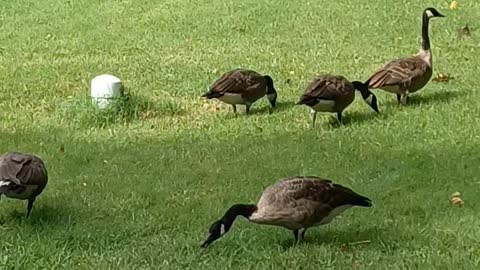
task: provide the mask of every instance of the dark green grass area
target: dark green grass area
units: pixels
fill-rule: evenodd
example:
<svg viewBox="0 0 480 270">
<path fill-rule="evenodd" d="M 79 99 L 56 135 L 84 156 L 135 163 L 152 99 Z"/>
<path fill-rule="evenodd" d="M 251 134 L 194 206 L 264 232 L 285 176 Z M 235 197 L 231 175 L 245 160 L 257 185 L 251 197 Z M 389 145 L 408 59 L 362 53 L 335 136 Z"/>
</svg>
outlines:
<svg viewBox="0 0 480 270">
<path fill-rule="evenodd" d="M 340 2 L 303 0 L 293 2 L 279 1 L 69 1 L 39 0 L 0 3 L 0 150 L 4 152 L 13 150 L 37 153 L 45 160 L 49 173 L 49 185 L 35 203 L 30 219 L 25 218 L 26 204 L 2 197 L 0 201 L 0 269 L 404 269 L 478 269 L 480 265 L 480 222 L 478 218 L 480 186 L 480 113 L 478 84 L 480 4 L 460 1 L 458 9 L 450 10 L 446 1 L 407 2 L 397 1 Z M 281 178 L 294 175 L 317 175 L 347 186 L 372 199 L 374 207 L 348 210 L 329 225 L 309 230 L 304 243 L 294 247 L 292 234 L 284 229 L 252 224 L 240 218 L 228 234 L 205 250 L 200 248 L 211 222 L 219 218 L 230 205 L 237 203 L 255 203 L 264 188 Z M 376 91 L 381 114 L 376 114 L 359 98 L 344 112 L 345 126 L 338 127 L 332 116 L 318 116 L 316 128 L 312 129 L 307 108 L 293 105 L 312 76 L 325 72 L 341 74 L 352 80 L 363 80 L 387 60 L 414 54 L 419 47 L 420 12 L 427 6 L 433 6 L 448 17 L 433 20 L 430 27 L 435 73 L 448 74 L 452 79 L 446 83 L 432 82 L 412 97 L 407 107 L 398 106 L 394 95 Z M 250 116 L 245 116 L 242 107 L 236 117 L 230 107 L 199 98 L 210 83 L 223 72 L 236 67 L 251 68 L 272 76 L 279 93 L 277 109 L 270 115 L 266 99 L 254 104 Z M 104 72 L 122 78 L 131 98 L 108 111 L 94 111 L 88 97 L 90 79 Z M 449 205 L 449 196 L 458 190 L 465 204 L 462 208 Z M 468 24 L 473 30 L 471 36 L 459 38 L 456 30 Z"/>
</svg>

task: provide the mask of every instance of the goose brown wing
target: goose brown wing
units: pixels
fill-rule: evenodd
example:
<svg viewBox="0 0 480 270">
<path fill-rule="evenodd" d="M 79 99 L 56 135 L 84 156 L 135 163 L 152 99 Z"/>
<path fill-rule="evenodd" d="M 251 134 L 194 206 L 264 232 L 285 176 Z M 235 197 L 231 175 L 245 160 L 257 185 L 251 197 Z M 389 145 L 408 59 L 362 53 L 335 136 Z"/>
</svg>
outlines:
<svg viewBox="0 0 480 270">
<path fill-rule="evenodd" d="M 47 172 L 44 164 L 42 160 L 36 156 L 23 154 L 14 152 L 4 154 L 0 158 L 0 180 L 8 180 L 13 182 L 18 185 L 36 185 L 41 187 L 45 186 L 48 179 Z"/>
<path fill-rule="evenodd" d="M 375 72 L 367 81 L 369 88 L 379 88 L 397 85 L 406 88 L 408 88 L 412 81 L 415 81 L 425 73 L 428 67 L 427 63 L 421 59 L 417 57 L 407 57 L 409 58 L 404 58 L 393 61 L 387 64 L 383 67 Z"/>
<path fill-rule="evenodd" d="M 315 78 L 306 88 L 304 93 L 301 97 L 299 103 L 311 106 L 315 104 L 320 100 L 337 100 L 338 98 L 348 94 L 349 92 L 353 91 L 353 87 L 350 82 L 341 76 L 331 76 L 327 75 Z"/>
<path fill-rule="evenodd" d="M 250 101 L 254 101 L 262 97 L 266 94 L 267 90 L 267 84 L 265 78 L 261 75 L 256 72 L 252 71 L 244 71 L 246 72 L 244 76 L 246 88 L 242 95 L 245 99 Z"/>
<path fill-rule="evenodd" d="M 284 204 L 295 203 L 296 201 L 305 200 L 323 207 L 334 208 L 344 205 L 371 206 L 370 199 L 360 195 L 348 188 L 334 183 L 332 181 L 313 176 L 297 176 L 284 179 L 266 189 L 262 197 L 269 198 L 269 203 L 283 202 Z"/>
<path fill-rule="evenodd" d="M 226 73 L 211 85 L 210 92 L 214 93 L 221 96 L 227 93 L 244 93 L 250 89 L 254 89 L 263 83 L 264 86 L 265 84 L 263 77 L 259 74 L 253 71 L 249 70 L 236 69 Z"/>
</svg>

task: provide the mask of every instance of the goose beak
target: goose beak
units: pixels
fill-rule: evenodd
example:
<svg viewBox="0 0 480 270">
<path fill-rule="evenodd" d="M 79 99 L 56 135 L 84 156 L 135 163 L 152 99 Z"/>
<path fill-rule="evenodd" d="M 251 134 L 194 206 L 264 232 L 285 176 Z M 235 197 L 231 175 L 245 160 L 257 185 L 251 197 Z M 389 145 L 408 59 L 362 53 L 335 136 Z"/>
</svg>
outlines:
<svg viewBox="0 0 480 270">
<path fill-rule="evenodd" d="M 216 238 L 211 235 L 213 234 L 210 234 L 206 240 L 202 243 L 201 247 L 204 248 L 208 247 L 210 244 L 216 240 Z"/>
</svg>

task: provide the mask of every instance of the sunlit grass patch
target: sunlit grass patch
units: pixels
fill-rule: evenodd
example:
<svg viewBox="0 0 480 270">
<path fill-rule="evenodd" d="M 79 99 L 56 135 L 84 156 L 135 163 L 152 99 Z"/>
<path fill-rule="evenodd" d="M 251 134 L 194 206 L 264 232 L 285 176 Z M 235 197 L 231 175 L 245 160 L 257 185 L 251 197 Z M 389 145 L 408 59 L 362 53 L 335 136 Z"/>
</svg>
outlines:
<svg viewBox="0 0 480 270">
<path fill-rule="evenodd" d="M 134 121 L 165 116 L 170 116 L 182 114 L 183 110 L 179 104 L 172 100 L 162 100 L 152 101 L 148 98 L 140 95 L 135 95 L 127 92 L 118 97 L 110 99 L 109 105 L 103 108 L 96 107 L 91 97 L 85 96 L 69 96 L 59 107 L 58 112 L 62 121 L 67 122 L 83 127 L 105 127 L 114 124 L 122 124 Z"/>
</svg>

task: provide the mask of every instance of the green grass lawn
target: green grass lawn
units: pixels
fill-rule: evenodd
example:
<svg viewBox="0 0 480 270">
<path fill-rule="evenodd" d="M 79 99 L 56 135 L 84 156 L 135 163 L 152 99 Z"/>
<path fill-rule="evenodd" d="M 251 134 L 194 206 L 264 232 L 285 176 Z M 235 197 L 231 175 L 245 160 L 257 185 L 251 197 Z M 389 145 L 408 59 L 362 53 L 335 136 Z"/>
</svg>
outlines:
<svg viewBox="0 0 480 270">
<path fill-rule="evenodd" d="M 460 1 L 458 9 L 448 10 L 448 0 L 408 1 L 384 0 L 358 1 L 269 1 L 79 0 L 25 0 L 0 2 L 0 150 L 32 152 L 44 158 L 49 172 L 49 184 L 34 206 L 31 218 L 25 219 L 26 203 L 3 198 L 0 202 L 0 269 L 480 269 L 480 94 L 478 90 L 480 33 L 480 2 Z M 200 247 L 211 222 L 219 218 L 233 203 L 254 203 L 265 187 L 281 178 L 295 175 L 315 175 L 331 179 L 371 198 L 375 207 L 350 210 L 326 226 L 309 230 L 304 243 L 294 247 L 292 233 L 280 228 L 256 225 L 240 219 L 228 234 L 204 251 Z M 435 73 L 449 74 L 451 80 L 443 83 L 433 82 L 413 97 L 409 106 L 399 108 L 393 95 L 376 90 L 381 114 L 377 115 L 358 97 L 345 114 L 345 127 L 336 127 L 332 116 L 321 116 L 312 130 L 307 108 L 293 105 L 310 79 L 320 73 L 341 74 L 352 80 L 364 80 L 387 60 L 416 53 L 419 45 L 421 11 L 430 6 L 437 8 L 447 18 L 432 20 L 430 28 Z M 278 109 L 270 115 L 266 99 L 253 105 L 251 115 L 234 116 L 230 107 L 199 98 L 213 80 L 226 71 L 238 67 L 249 68 L 271 75 L 279 92 Z M 109 114 L 97 114 L 85 105 L 91 79 L 102 72 L 119 76 L 135 100 L 123 118 L 113 122 Z M 449 205 L 449 195 L 456 191 L 461 192 L 465 205 L 461 208 Z M 470 37 L 458 38 L 457 30 L 467 24 L 473 29 Z"/>
</svg>

